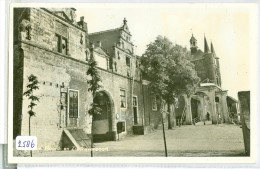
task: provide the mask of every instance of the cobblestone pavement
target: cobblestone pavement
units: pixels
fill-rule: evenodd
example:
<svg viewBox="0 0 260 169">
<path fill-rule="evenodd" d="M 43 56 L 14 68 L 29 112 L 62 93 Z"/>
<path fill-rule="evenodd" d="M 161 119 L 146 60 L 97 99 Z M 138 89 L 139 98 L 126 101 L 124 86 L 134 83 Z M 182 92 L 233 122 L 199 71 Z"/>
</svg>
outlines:
<svg viewBox="0 0 260 169">
<path fill-rule="evenodd" d="M 168 152 L 168 156 L 183 156 L 187 157 L 192 156 L 204 157 L 211 156 L 244 156 L 244 146 L 243 139 L 242 130 L 239 126 L 231 124 L 222 124 L 218 125 L 203 125 L 195 126 L 191 125 L 187 126 L 177 127 L 171 130 L 166 130 L 166 135 Z M 95 143 L 95 148 L 105 148 L 109 150 L 105 151 L 95 151 L 93 156 L 148 156 L 164 156 L 164 146 L 162 134 L 162 130 L 156 130 L 150 134 L 144 135 L 131 135 L 126 137 L 122 140 L 116 141 L 111 141 L 99 143 Z M 91 152 L 81 151 L 77 151 L 58 151 L 45 153 L 41 154 L 37 154 L 37 156 L 89 156 Z"/>
</svg>

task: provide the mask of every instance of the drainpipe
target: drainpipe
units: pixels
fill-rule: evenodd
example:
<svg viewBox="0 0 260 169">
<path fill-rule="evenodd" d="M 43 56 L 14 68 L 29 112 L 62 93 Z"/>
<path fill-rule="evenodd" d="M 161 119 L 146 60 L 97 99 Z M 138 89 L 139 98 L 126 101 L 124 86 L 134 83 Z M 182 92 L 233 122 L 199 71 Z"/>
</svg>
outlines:
<svg viewBox="0 0 260 169">
<path fill-rule="evenodd" d="M 135 68 L 133 68 L 133 64 L 131 59 L 130 66 L 132 73 L 131 72 L 132 77 L 132 81 L 131 96 L 131 100 L 132 114 L 134 115 L 133 99 L 133 95 L 134 85 L 134 80 L 135 72 Z M 137 108 L 138 110 L 138 107 Z"/>
<path fill-rule="evenodd" d="M 143 102 L 143 115 L 145 118 L 145 97 L 144 90 L 144 86 L 142 82 L 142 72 L 141 74 L 141 78 L 140 76 L 142 90 Z M 149 114 L 149 127 L 150 125 L 150 120 L 151 122 L 150 117 L 150 111 Z"/>
</svg>

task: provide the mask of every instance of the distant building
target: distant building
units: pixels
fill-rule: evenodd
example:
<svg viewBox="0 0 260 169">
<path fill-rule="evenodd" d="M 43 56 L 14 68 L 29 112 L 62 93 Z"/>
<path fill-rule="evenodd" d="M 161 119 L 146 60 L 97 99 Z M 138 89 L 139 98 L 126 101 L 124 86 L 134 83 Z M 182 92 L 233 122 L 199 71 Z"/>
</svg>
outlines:
<svg viewBox="0 0 260 169">
<path fill-rule="evenodd" d="M 238 100 L 237 100 L 230 96 L 227 96 L 227 103 L 229 116 L 230 116 L 232 124 L 233 123 L 240 124 L 240 116 L 239 107 Z"/>
<path fill-rule="evenodd" d="M 181 112 L 182 113 L 181 117 L 184 118 L 186 124 L 194 123 L 205 120 L 208 112 L 211 121 L 214 124 L 225 122 L 229 122 L 230 118 L 229 117 L 227 105 L 227 90 L 223 90 L 221 87 L 221 76 L 220 71 L 219 58 L 217 57 L 212 42 L 210 49 L 205 36 L 204 39 L 204 52 L 199 49 L 198 50 L 197 41 L 193 34 L 190 40 L 191 62 L 194 63 L 197 73 L 201 80 L 199 86 L 196 91 L 189 101 L 186 97 L 186 103 L 180 111 L 179 109 L 177 114 L 179 117 Z"/>
</svg>

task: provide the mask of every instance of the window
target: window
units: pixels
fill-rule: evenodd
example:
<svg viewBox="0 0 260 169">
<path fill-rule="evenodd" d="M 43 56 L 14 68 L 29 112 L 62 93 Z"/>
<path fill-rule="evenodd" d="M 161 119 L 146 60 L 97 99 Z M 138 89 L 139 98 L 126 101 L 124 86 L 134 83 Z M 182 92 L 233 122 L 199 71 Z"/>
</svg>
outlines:
<svg viewBox="0 0 260 169">
<path fill-rule="evenodd" d="M 156 96 L 153 96 L 152 99 L 152 110 L 157 110 L 157 103 Z"/>
<path fill-rule="evenodd" d="M 55 49 L 56 51 L 60 53 L 61 51 L 61 36 L 56 34 L 55 37 L 56 44 Z"/>
<path fill-rule="evenodd" d="M 119 51 L 117 52 L 118 58 L 119 60 L 120 58 L 120 52 Z"/>
<path fill-rule="evenodd" d="M 70 90 L 69 91 L 69 118 L 78 118 L 78 91 Z"/>
<path fill-rule="evenodd" d="M 122 108 L 126 108 L 126 93 L 124 89 L 120 89 L 120 96 L 121 100 L 120 107 Z"/>
<path fill-rule="evenodd" d="M 126 58 L 126 65 L 130 67 L 130 59 L 127 55 Z"/>
<path fill-rule="evenodd" d="M 133 98 L 133 107 L 137 107 L 137 97 L 135 95 Z"/>
<path fill-rule="evenodd" d="M 138 109 L 137 102 L 137 98 L 135 95 L 133 98 L 133 118 L 134 124 L 138 124 Z"/>
<path fill-rule="evenodd" d="M 67 55 L 67 40 L 66 38 L 61 36 L 61 35 L 56 34 L 55 37 L 56 45 L 55 50 L 60 53 Z"/>
</svg>

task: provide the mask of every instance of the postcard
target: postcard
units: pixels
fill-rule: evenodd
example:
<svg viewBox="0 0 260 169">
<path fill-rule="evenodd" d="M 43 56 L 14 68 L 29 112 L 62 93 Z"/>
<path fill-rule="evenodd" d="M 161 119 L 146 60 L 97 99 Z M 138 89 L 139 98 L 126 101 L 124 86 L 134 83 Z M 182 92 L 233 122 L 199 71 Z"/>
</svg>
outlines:
<svg viewBox="0 0 260 169">
<path fill-rule="evenodd" d="M 256 159 L 256 105 L 253 100 L 256 96 L 257 39 L 257 4 L 251 3 L 228 4 L 222 3 L 199 4 L 193 3 L 84 3 L 57 4 L 49 3 L 11 3 L 10 14 L 9 49 L 8 134 L 8 163 L 15 163 L 211 163 L 254 163 Z"/>
</svg>

